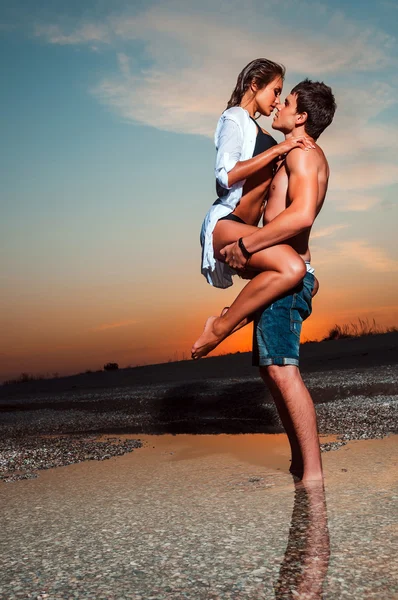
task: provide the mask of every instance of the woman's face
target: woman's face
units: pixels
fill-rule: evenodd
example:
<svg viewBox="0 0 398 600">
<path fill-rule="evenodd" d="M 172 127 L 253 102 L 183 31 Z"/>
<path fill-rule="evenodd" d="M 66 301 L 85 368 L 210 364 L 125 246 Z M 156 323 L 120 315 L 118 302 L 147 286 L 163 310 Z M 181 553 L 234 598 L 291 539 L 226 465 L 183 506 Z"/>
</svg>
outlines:
<svg viewBox="0 0 398 600">
<path fill-rule="evenodd" d="M 269 116 L 275 108 L 279 103 L 279 98 L 283 88 L 283 79 L 279 76 L 266 86 L 260 89 L 255 92 L 255 101 L 257 105 L 257 111 L 265 116 Z"/>
</svg>

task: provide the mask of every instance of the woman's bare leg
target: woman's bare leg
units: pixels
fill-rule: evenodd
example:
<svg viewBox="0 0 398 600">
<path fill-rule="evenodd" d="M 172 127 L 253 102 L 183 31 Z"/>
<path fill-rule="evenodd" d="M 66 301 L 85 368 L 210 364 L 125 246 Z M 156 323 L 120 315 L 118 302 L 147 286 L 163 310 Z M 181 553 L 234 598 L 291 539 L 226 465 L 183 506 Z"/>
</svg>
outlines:
<svg viewBox="0 0 398 600">
<path fill-rule="evenodd" d="M 304 262 L 294 249 L 290 246 L 281 244 L 255 253 L 250 260 L 250 268 L 259 272 L 242 290 L 226 313 L 219 317 L 215 316 L 208 319 L 202 334 L 192 347 L 192 357 L 196 359 L 204 356 L 212 350 L 240 324 L 243 320 L 260 308 L 268 305 L 294 287 L 305 277 L 306 268 Z M 213 235 L 213 241 L 216 257 L 225 245 L 234 241 L 231 236 L 235 235 L 235 241 L 241 237 L 248 235 L 257 229 L 249 226 L 229 221 L 218 222 Z M 220 225 L 224 226 L 220 232 Z M 225 223 L 229 227 L 224 227 Z"/>
<path fill-rule="evenodd" d="M 248 324 L 253 321 L 254 315 L 250 315 L 242 320 L 241 322 L 237 324 L 231 332 L 231 334 L 236 332 L 247 325 Z M 221 312 L 220 317 L 224 316 L 229 309 L 229 307 L 224 307 Z"/>
<path fill-rule="evenodd" d="M 239 323 L 234 328 L 231 332 L 231 334 L 236 332 L 247 325 L 253 321 L 254 315 L 249 315 L 249 316 L 245 318 Z M 319 282 L 316 277 L 315 280 L 314 287 L 311 294 L 312 298 L 313 297 L 318 293 L 319 287 Z M 229 309 L 231 307 L 227 306 L 229 307 L 224 307 L 221 312 L 220 316 L 224 316 Z M 251 276 L 250 279 L 252 278 Z"/>
</svg>

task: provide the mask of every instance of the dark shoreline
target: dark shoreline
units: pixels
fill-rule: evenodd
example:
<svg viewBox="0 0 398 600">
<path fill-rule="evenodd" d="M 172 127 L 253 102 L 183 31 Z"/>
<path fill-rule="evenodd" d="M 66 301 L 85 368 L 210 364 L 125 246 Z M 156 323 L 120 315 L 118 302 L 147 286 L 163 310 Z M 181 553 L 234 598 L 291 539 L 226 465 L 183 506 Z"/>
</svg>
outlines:
<svg viewBox="0 0 398 600">
<path fill-rule="evenodd" d="M 250 353 L 211 358 L 197 362 L 189 361 L 108 372 L 95 373 L 51 380 L 36 381 L 0 387 L 0 479 L 7 481 L 36 477 L 38 470 L 90 460 L 104 460 L 141 448 L 140 434 L 205 434 L 278 433 L 283 432 L 275 407 L 256 370 L 250 364 Z M 302 374 L 316 405 L 320 434 L 337 434 L 339 442 L 323 450 L 336 449 L 348 440 L 379 438 L 398 431 L 398 332 L 361 338 L 306 344 L 302 346 Z M 117 437 L 126 434 L 135 435 L 136 439 L 123 440 Z M 108 439 L 97 439 L 104 434 Z"/>
<path fill-rule="evenodd" d="M 256 377 L 257 369 L 251 365 L 251 352 L 204 358 L 198 361 L 191 360 L 165 363 L 131 368 L 125 368 L 114 371 L 100 371 L 74 375 L 51 379 L 43 379 L 5 385 L 0 385 L 0 408 L 8 399 L 18 396 L 27 396 L 45 393 L 51 394 L 66 391 L 129 387 L 133 386 L 188 382 L 229 378 L 232 373 L 235 378 Z M 398 364 L 398 332 L 359 337 L 302 344 L 300 350 L 300 368 L 303 373 L 359 368 L 360 369 L 386 365 Z"/>
<path fill-rule="evenodd" d="M 146 385 L 97 390 L 77 390 L 12 398 L 1 403 L 0 422 L 0 479 L 11 481 L 37 476 L 37 470 L 89 460 L 102 460 L 129 452 L 141 446 L 139 434 L 202 434 L 279 433 L 283 432 L 274 404 L 258 376 L 241 378 L 232 377 L 200 381 Z M 323 450 L 336 449 L 348 440 L 380 438 L 398 431 L 398 367 L 394 364 L 379 367 L 304 373 L 303 377 L 313 397 L 318 417 L 320 434 L 335 434 L 339 441 Z M 138 436 L 132 440 L 119 440 L 123 434 Z M 114 439 L 98 440 L 99 435 L 106 435 Z"/>
</svg>

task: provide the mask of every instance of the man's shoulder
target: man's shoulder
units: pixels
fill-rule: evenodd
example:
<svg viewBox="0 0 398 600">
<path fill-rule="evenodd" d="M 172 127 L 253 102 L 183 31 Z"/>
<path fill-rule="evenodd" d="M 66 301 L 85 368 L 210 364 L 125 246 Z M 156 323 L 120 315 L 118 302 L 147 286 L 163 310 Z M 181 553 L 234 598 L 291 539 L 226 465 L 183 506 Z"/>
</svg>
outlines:
<svg viewBox="0 0 398 600">
<path fill-rule="evenodd" d="M 317 170 L 327 164 L 326 158 L 321 148 L 317 144 L 315 149 L 304 150 L 300 148 L 294 148 L 286 155 L 286 166 L 289 171 L 310 171 Z"/>
</svg>

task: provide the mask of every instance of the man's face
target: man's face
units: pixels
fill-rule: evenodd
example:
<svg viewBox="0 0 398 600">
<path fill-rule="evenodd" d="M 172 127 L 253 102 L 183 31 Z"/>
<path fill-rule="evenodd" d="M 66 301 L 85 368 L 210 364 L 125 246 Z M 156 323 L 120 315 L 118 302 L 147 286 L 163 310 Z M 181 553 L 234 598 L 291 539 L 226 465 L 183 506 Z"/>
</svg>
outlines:
<svg viewBox="0 0 398 600">
<path fill-rule="evenodd" d="M 294 130 L 297 120 L 298 116 L 297 111 L 297 100 L 296 95 L 289 94 L 286 98 L 284 103 L 279 103 L 276 107 L 277 111 L 273 120 L 272 127 L 277 130 L 281 131 L 286 134 L 290 133 Z"/>
</svg>

